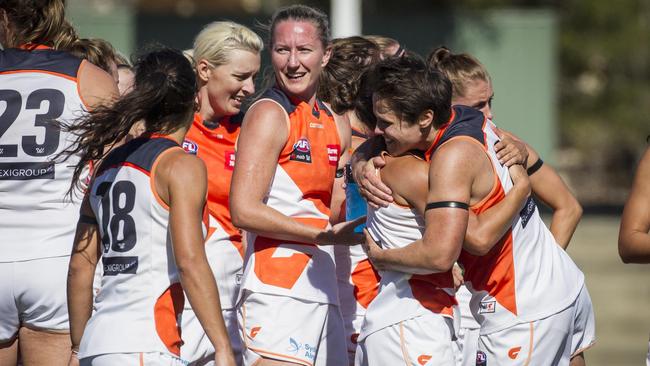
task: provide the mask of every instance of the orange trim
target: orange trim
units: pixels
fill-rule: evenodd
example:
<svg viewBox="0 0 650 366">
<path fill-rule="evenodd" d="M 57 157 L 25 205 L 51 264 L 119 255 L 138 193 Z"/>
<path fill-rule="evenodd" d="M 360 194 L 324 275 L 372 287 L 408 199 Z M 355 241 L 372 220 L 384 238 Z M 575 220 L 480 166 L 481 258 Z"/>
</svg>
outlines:
<svg viewBox="0 0 650 366">
<path fill-rule="evenodd" d="M 20 45 L 16 48 L 30 51 L 35 50 L 47 50 L 52 49 L 52 47 L 41 44 L 27 43 L 25 44 Z"/>
<path fill-rule="evenodd" d="M 77 92 L 82 103 L 87 110 L 91 109 L 89 104 L 84 98 L 81 92 L 81 85 L 80 87 L 81 82 L 80 81 L 78 77 L 76 88 L 77 86 Z M 82 61 L 79 68 L 77 72 L 77 76 L 79 77 L 81 74 L 82 70 L 85 66 L 87 63 L 87 61 L 83 60 Z"/>
<path fill-rule="evenodd" d="M 400 342 L 400 346 L 405 364 L 406 366 L 410 366 L 410 358 L 405 344 L 404 337 L 403 322 L 400 322 L 399 324 Z"/>
<path fill-rule="evenodd" d="M 26 69 L 24 70 L 18 70 L 6 71 L 0 72 L 0 74 L 6 74 L 27 73 L 42 73 L 49 74 L 54 76 L 61 77 L 67 79 L 76 83 L 78 79 L 74 77 L 60 73 L 50 71 L 42 70 L 36 70 Z"/>
<path fill-rule="evenodd" d="M 447 123 L 442 126 L 441 127 L 436 134 L 434 140 L 429 148 L 425 153 L 425 159 L 426 161 L 430 161 L 431 157 L 432 156 L 434 151 L 437 147 L 438 142 L 439 142 L 447 128 L 451 125 L 455 118 L 455 110 L 452 108 L 450 117 Z"/>
<path fill-rule="evenodd" d="M 144 357 L 143 353 L 140 353 L 139 356 L 139 362 L 140 366 L 144 366 Z"/>
<path fill-rule="evenodd" d="M 177 149 L 183 149 L 180 147 L 175 147 L 167 150 L 161 153 L 156 159 L 151 169 L 150 173 L 150 188 L 156 200 L 162 207 L 168 211 L 171 210 L 169 206 L 159 195 L 157 189 L 155 185 L 155 171 L 161 159 L 161 157 L 168 153 Z"/>
<path fill-rule="evenodd" d="M 534 344 L 534 329 L 533 322 L 529 322 L 530 328 L 530 332 L 529 349 L 528 356 L 524 365 L 524 366 L 528 366 L 530 363 L 532 356 Z"/>
<path fill-rule="evenodd" d="M 260 354 L 262 357 L 267 358 L 278 359 L 273 356 L 283 358 L 291 362 L 293 362 L 307 366 L 313 366 L 313 364 L 308 361 L 298 358 L 278 353 L 276 353 L 259 349 L 255 348 L 248 347 L 249 350 L 251 350 L 256 353 Z M 272 357 L 264 357 L 264 354 L 271 356 Z"/>
</svg>

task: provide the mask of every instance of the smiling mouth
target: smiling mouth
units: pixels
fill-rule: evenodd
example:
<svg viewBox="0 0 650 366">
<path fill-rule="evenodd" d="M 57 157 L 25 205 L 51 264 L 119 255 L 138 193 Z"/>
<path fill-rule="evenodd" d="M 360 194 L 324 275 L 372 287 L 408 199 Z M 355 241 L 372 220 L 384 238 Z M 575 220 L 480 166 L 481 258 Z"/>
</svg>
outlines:
<svg viewBox="0 0 650 366">
<path fill-rule="evenodd" d="M 299 73 L 295 74 L 285 74 L 288 79 L 291 80 L 297 80 L 305 76 L 307 74 L 305 73 Z"/>
</svg>

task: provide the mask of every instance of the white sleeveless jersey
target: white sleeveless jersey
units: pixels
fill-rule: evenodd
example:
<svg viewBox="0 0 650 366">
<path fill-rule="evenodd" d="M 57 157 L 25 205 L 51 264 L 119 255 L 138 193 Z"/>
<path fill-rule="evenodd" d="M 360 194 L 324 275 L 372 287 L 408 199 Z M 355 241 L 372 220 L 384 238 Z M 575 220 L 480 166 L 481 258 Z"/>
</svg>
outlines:
<svg viewBox="0 0 650 366">
<path fill-rule="evenodd" d="M 0 51 L 0 250 L 0 262 L 15 261 L 70 255 L 79 212 L 80 195 L 70 198 L 67 193 L 78 158 L 74 156 L 63 162 L 52 160 L 57 154 L 69 148 L 73 142 L 73 137 L 53 125 L 53 120 L 67 125 L 84 114 L 84 106 L 78 91 L 77 75 L 81 64 L 80 60 L 64 52 L 54 51 L 41 46 L 32 51 L 9 49 Z"/>
<path fill-rule="evenodd" d="M 481 325 L 481 334 L 487 334 L 504 329 L 516 324 L 533 321 L 555 314 L 572 304 L 578 295 L 584 283 L 584 276 L 564 250 L 558 245 L 540 217 L 536 204 L 531 196 L 504 236 L 485 256 L 474 256 L 463 250 L 458 261 L 464 266 L 466 285 L 472 294 L 470 308 L 475 318 Z M 471 207 L 472 211 L 479 214 L 501 201 L 513 185 L 507 168 L 500 164 L 494 150 L 494 144 L 499 141 L 491 123 L 479 111 L 466 107 L 454 106 L 455 118 L 445 129 L 440 131 L 441 136 L 433 150 L 452 139 L 463 138 L 478 144 L 482 147 L 492 162 L 496 176 L 493 188 L 486 198 Z"/>
<path fill-rule="evenodd" d="M 81 342 L 79 358 L 108 353 L 157 352 L 179 356 L 181 342 L 179 317 L 183 309 L 184 296 L 173 254 L 169 226 L 169 211 L 165 203 L 157 196 L 153 179 L 157 161 L 161 155 L 180 147 L 174 141 L 164 138 L 138 138 L 110 153 L 99 169 L 90 191 L 90 202 L 98 223 L 101 239 L 103 275 L 100 290 L 94 301 L 95 311 L 86 326 Z"/>
<path fill-rule="evenodd" d="M 283 92 L 273 87 L 263 95 L 264 100 L 272 100 L 279 104 L 286 112 L 289 118 L 289 136 L 284 148 L 281 152 L 271 186 L 264 203 L 285 215 L 301 223 L 324 229 L 329 225 L 331 194 L 336 170 L 341 149 L 336 125 L 330 113 L 319 100 L 313 107 L 303 101 L 294 105 Z M 320 246 L 310 243 L 301 243 L 278 240 L 260 236 L 253 233 L 247 233 L 246 263 L 242 288 L 254 292 L 288 296 L 309 301 L 339 305 L 334 261 L 333 246 Z"/>
<path fill-rule="evenodd" d="M 410 319 L 427 314 L 435 313 L 446 317 L 453 318 L 456 305 L 453 286 L 453 277 L 451 271 L 441 273 L 422 275 L 396 271 L 379 271 L 380 279 L 380 288 L 378 294 L 368 307 L 359 338 L 360 341 L 369 335 L 388 326 Z M 374 240 L 383 248 L 387 249 L 404 247 L 416 240 L 421 239 L 424 232 L 424 219 L 412 209 L 408 207 L 399 206 L 393 203 L 387 207 L 376 209 L 368 207 L 367 228 Z"/>
</svg>

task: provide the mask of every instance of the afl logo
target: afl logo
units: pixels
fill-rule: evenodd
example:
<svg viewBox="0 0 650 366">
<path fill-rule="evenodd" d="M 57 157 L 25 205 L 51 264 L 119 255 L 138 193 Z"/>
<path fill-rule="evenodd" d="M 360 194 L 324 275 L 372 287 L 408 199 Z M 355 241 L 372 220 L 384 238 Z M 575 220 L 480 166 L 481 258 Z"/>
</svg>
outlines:
<svg viewBox="0 0 650 366">
<path fill-rule="evenodd" d="M 310 152 L 310 145 L 307 139 L 303 138 L 302 138 L 296 142 L 293 147 L 295 151 L 299 152 L 306 153 Z"/>
<path fill-rule="evenodd" d="M 184 139 L 182 146 L 185 151 L 191 154 L 196 155 L 197 155 L 198 151 L 198 146 L 195 142 L 186 139 L 185 141 Z"/>
<path fill-rule="evenodd" d="M 292 152 L 290 156 L 290 160 L 302 162 L 307 163 L 311 163 L 311 148 L 309 143 L 306 138 L 301 138 L 295 143 L 294 143 Z"/>
</svg>

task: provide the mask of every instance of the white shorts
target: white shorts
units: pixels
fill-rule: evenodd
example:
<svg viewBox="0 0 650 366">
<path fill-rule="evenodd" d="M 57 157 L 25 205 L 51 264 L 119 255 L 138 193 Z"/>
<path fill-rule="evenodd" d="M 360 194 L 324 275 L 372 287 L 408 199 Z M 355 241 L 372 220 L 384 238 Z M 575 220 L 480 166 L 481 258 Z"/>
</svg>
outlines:
<svg viewBox="0 0 650 366">
<path fill-rule="evenodd" d="M 460 328 L 457 334 L 457 338 L 454 342 L 454 350 L 457 366 L 472 366 L 476 365 L 476 356 L 478 345 L 478 341 L 480 333 L 480 328 Z"/>
<path fill-rule="evenodd" d="M 197 318 L 191 309 L 184 309 L 182 316 L 181 332 L 183 343 L 181 347 L 181 359 L 190 361 L 190 365 L 214 365 L 215 350 Z M 222 313 L 237 365 L 242 365 L 242 345 L 238 326 L 236 309 L 222 309 Z"/>
<path fill-rule="evenodd" d="M 87 357 L 80 359 L 80 366 L 104 366 L 127 365 L 165 366 L 183 366 L 188 364 L 177 357 L 168 354 L 157 352 L 148 352 L 146 353 L 127 353 L 105 354 Z"/>
<path fill-rule="evenodd" d="M 384 328 L 369 335 L 359 342 L 356 353 L 355 366 L 391 365 L 435 366 L 455 366 L 454 350 L 452 345 L 453 329 L 453 320 L 437 314 L 432 313 L 401 322 Z"/>
<path fill-rule="evenodd" d="M 70 257 L 62 256 L 24 261 L 0 263 L 0 316 L 0 343 L 5 343 L 15 338 L 20 327 L 23 326 L 37 330 L 45 330 L 65 333 L 69 331 L 66 291 L 67 275 Z"/>
<path fill-rule="evenodd" d="M 507 329 L 479 337 L 479 341 L 476 365 L 518 365 L 524 363 L 532 365 L 569 365 L 570 359 L 591 346 L 595 343 L 595 324 L 592 304 L 587 290 L 584 286 L 573 304 L 564 310 L 549 317 L 535 321 L 516 325 Z"/>
<path fill-rule="evenodd" d="M 314 302 L 288 297 L 244 291 L 238 313 L 241 335 L 243 342 L 243 365 L 252 365 L 261 357 L 290 362 L 307 366 L 339 366 L 348 364 L 343 322 L 338 306 Z"/>
<path fill-rule="evenodd" d="M 344 316 L 345 330 L 345 335 L 348 355 L 349 365 L 354 365 L 355 359 L 355 355 L 358 344 L 358 339 L 361 327 L 363 323 L 365 316 L 361 315 L 352 315 L 353 319 L 346 319 Z"/>
</svg>

